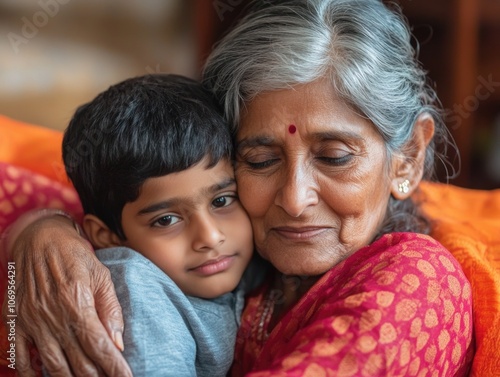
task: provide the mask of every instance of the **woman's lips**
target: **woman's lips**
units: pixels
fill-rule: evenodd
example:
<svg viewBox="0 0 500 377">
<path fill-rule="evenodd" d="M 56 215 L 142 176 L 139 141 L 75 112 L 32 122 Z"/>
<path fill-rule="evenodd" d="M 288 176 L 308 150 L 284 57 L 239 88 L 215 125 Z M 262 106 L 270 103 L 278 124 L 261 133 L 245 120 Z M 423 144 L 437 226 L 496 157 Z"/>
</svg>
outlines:
<svg viewBox="0 0 500 377">
<path fill-rule="evenodd" d="M 301 241 L 310 239 L 315 237 L 321 234 L 329 229 L 329 227 L 317 226 L 310 226 L 306 227 L 276 227 L 271 229 L 282 237 L 288 239 L 293 240 L 297 240 Z"/>
<path fill-rule="evenodd" d="M 231 255 L 227 256 L 222 256 L 218 258 L 207 261 L 200 265 L 188 270 L 202 276 L 208 276 L 219 273 L 225 271 L 231 267 L 235 261 L 236 255 Z"/>
</svg>

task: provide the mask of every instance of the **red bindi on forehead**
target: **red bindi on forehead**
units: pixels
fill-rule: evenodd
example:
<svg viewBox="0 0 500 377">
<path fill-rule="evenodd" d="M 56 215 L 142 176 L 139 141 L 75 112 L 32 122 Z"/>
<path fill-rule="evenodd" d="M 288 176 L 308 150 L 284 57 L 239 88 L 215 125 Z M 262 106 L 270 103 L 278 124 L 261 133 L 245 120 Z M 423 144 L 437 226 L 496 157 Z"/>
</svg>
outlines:
<svg viewBox="0 0 500 377">
<path fill-rule="evenodd" d="M 294 134 L 297 130 L 296 126 L 292 124 L 293 125 L 289 125 L 288 130 L 290 134 Z"/>
</svg>

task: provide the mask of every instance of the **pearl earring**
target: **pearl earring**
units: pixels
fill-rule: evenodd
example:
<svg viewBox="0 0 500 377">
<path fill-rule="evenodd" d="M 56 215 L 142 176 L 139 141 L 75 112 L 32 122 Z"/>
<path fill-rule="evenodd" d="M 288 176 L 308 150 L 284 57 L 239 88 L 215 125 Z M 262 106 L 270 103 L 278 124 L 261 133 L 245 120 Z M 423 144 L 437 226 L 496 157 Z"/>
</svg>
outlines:
<svg viewBox="0 0 500 377">
<path fill-rule="evenodd" d="M 400 192 L 405 194 L 409 192 L 409 187 L 410 183 L 408 179 L 406 179 L 406 180 L 401 183 L 400 183 L 398 188 L 399 192 Z"/>
</svg>

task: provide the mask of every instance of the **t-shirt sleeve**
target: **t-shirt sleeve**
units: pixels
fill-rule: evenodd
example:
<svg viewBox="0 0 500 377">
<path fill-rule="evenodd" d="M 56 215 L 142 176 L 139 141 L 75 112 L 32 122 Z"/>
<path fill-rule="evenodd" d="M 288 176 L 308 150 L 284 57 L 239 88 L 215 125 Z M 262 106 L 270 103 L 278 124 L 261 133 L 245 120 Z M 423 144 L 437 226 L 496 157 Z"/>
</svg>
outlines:
<svg viewBox="0 0 500 377">
<path fill-rule="evenodd" d="M 184 305 L 189 305 L 186 298 L 170 278 L 143 256 L 130 249 L 124 248 L 109 248 L 95 251 L 98 258 L 109 268 L 118 298 L 122 308 L 124 319 L 124 350 L 123 354 L 130 366 L 135 376 L 192 376 L 196 375 L 195 363 L 196 345 L 180 309 Z"/>
</svg>

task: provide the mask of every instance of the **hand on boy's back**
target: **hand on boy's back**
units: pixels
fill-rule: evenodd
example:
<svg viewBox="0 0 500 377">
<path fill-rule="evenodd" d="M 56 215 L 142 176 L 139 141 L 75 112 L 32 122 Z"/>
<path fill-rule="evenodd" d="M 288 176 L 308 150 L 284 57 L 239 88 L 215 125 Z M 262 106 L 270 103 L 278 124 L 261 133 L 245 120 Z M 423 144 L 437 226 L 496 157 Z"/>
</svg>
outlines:
<svg viewBox="0 0 500 377">
<path fill-rule="evenodd" d="M 32 362 L 29 349 L 31 342 L 38 348 L 41 360 L 46 370 L 52 377 L 63 376 L 132 376 L 129 366 L 121 355 L 123 323 L 121 311 L 108 270 L 96 258 L 89 243 L 78 235 L 70 221 L 60 216 L 55 216 L 49 219 L 40 220 L 27 227 L 17 239 L 11 250 L 11 254 L 16 267 L 16 370 L 20 376 L 35 376 L 35 369 L 40 368 L 40 363 Z M 4 302 L 3 309 L 4 322 L 8 319 L 6 310 L 7 306 Z M 31 270 L 26 266 L 35 266 Z"/>
</svg>

